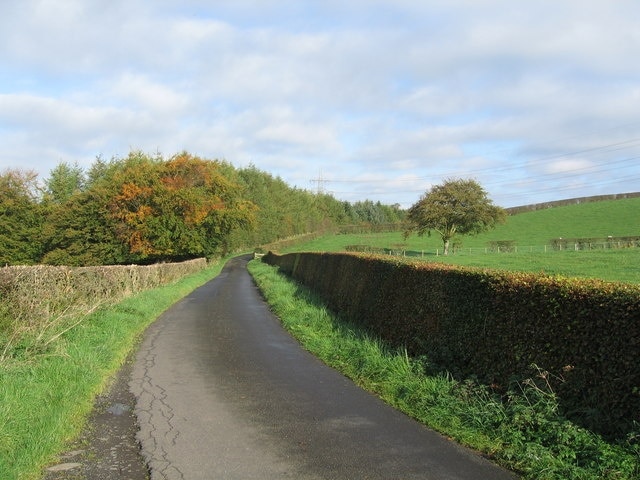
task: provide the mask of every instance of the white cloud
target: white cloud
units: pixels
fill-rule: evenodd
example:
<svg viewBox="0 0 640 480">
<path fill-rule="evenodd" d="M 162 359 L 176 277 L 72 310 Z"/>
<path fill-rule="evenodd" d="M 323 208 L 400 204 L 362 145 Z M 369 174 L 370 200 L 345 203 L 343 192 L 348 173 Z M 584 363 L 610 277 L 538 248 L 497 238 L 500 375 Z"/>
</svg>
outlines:
<svg viewBox="0 0 640 480">
<path fill-rule="evenodd" d="M 114 82 L 108 86 L 109 94 L 115 99 L 121 101 L 123 105 L 130 105 L 131 108 L 139 108 L 146 112 L 161 113 L 165 113 L 173 115 L 182 115 L 190 103 L 190 98 L 186 92 L 182 92 L 177 89 L 178 85 L 171 87 L 151 80 L 144 75 L 128 73 L 125 73 L 112 81 Z"/>
<path fill-rule="evenodd" d="M 545 169 L 546 173 L 554 174 L 559 173 L 577 173 L 584 172 L 594 165 L 591 161 L 584 159 L 564 159 L 562 160 L 556 161 L 547 165 Z"/>
<path fill-rule="evenodd" d="M 60 160 L 89 162 L 97 155 L 124 155 L 132 148 L 169 155 L 184 149 L 244 166 L 250 162 L 306 189 L 319 172 L 372 181 L 341 185 L 344 197 L 354 200 L 368 192 L 378 192 L 381 201 L 411 203 L 419 196 L 414 192 L 455 172 L 480 177 L 504 203 L 544 200 L 565 193 L 595 194 L 607 189 L 637 190 L 633 183 L 617 183 L 579 168 L 577 151 L 585 165 L 640 155 L 640 145 L 630 144 L 623 150 L 596 148 L 639 137 L 640 65 L 635 57 L 640 47 L 640 31 L 636 27 L 640 4 L 631 0 L 515 3 L 504 0 L 437 0 L 271 1 L 241 0 L 234 2 L 158 0 L 80 1 L 27 0 L 0 3 L 0 169 L 32 157 L 32 163 L 49 167 Z M 639 166 L 624 162 L 619 165 L 628 178 L 639 178 Z M 526 182 L 529 199 L 518 187 Z"/>
</svg>

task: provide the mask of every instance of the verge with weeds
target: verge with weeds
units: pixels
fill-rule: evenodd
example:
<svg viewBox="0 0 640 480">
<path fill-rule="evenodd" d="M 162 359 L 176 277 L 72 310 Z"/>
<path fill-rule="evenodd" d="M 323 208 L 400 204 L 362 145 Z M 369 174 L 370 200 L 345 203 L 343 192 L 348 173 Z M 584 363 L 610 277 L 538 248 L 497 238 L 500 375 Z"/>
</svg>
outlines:
<svg viewBox="0 0 640 480">
<path fill-rule="evenodd" d="M 249 263 L 249 270 L 272 309 L 289 331 L 312 353 L 388 403 L 428 426 L 461 443 L 482 452 L 496 462 L 521 474 L 525 479 L 548 480 L 628 480 L 640 478 L 640 435 L 632 434 L 625 441 L 614 444 L 587 430 L 571 423 L 560 415 L 555 394 L 548 386 L 547 373 L 532 366 L 532 377 L 513 382 L 506 394 L 499 395 L 488 386 L 479 384 L 472 379 L 458 381 L 429 363 L 428 358 L 410 358 L 404 350 L 394 351 L 359 328 L 331 313 L 315 295 L 278 272 L 276 268 L 254 261 Z"/>
<path fill-rule="evenodd" d="M 0 478 L 4 480 L 27 480 L 40 478 L 42 469 L 78 435 L 92 409 L 94 400 L 125 360 L 147 326 L 174 303 L 218 274 L 225 262 L 221 261 L 168 285 L 139 293 L 109 307 L 103 305 L 91 313 L 68 319 L 70 326 L 45 345 L 39 344 L 36 349 L 23 338 L 24 345 L 22 353 L 14 351 L 0 362 Z M 36 335 L 33 340 L 40 341 Z"/>
</svg>

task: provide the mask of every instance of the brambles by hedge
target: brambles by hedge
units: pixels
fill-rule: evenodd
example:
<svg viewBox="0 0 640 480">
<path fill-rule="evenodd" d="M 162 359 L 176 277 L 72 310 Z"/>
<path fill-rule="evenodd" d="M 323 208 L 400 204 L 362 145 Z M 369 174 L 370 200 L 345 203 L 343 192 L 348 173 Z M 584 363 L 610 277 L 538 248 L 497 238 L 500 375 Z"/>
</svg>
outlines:
<svg viewBox="0 0 640 480">
<path fill-rule="evenodd" d="M 640 292 L 637 285 L 547 276 L 539 274 L 484 270 L 358 254 L 298 253 L 279 256 L 271 253 L 264 259 L 320 293 L 334 310 L 362 324 L 391 344 L 405 347 L 414 355 L 425 355 L 460 378 L 477 377 L 499 391 L 512 381 L 529 377 L 531 365 L 535 364 L 549 373 L 546 377 L 557 394 L 567 416 L 601 433 L 616 434 L 629 430 L 634 422 L 640 421 Z"/>
<path fill-rule="evenodd" d="M 61 334 L 80 323 L 85 315 L 103 305 L 113 303 L 138 292 L 171 283 L 189 274 L 205 268 L 207 264 L 206 259 L 195 259 L 186 262 L 157 264 L 145 266 L 131 265 L 125 266 L 77 267 L 38 266 L 13 266 L 0 268 L 0 361 L 41 351 L 50 346 Z"/>
</svg>

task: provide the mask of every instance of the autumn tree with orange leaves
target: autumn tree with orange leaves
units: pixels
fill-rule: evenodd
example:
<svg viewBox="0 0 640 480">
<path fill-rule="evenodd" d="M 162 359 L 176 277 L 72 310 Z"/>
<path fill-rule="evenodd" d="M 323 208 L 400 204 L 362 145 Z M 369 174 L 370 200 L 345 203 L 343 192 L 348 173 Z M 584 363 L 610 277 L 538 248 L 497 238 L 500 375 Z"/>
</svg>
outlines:
<svg viewBox="0 0 640 480">
<path fill-rule="evenodd" d="M 252 203 L 243 199 L 240 186 L 229 178 L 229 173 L 222 162 L 204 160 L 186 153 L 179 154 L 168 160 L 154 159 L 140 153 L 132 153 L 113 179 L 113 184 L 117 186 L 110 205 L 110 212 L 117 225 L 116 232 L 119 238 L 129 246 L 131 253 L 139 255 L 142 260 L 175 260 L 211 255 L 225 251 L 225 239 L 235 229 L 248 227 L 253 223 L 256 206 Z"/>
</svg>

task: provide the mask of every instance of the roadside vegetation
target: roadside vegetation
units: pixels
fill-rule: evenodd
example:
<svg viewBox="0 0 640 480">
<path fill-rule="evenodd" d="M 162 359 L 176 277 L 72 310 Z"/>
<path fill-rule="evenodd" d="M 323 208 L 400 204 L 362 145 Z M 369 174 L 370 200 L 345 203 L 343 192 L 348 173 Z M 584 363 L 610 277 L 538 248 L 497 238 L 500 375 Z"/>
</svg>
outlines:
<svg viewBox="0 0 640 480">
<path fill-rule="evenodd" d="M 78 312 L 65 320 L 72 327 L 51 341 L 45 346 L 37 344 L 38 336 L 27 335 L 22 337 L 21 349 L 15 349 L 0 362 L 0 477 L 4 480 L 27 480 L 40 478 L 42 468 L 54 460 L 56 454 L 79 434 L 93 406 L 94 399 L 105 387 L 111 376 L 119 369 L 147 326 L 172 304 L 218 274 L 223 265 L 221 261 L 168 285 L 138 293 L 114 305 L 100 307 L 91 312 Z"/>
<path fill-rule="evenodd" d="M 499 396 L 489 388 L 471 380 L 457 381 L 429 361 L 429 357 L 411 358 L 402 350 L 392 350 L 345 319 L 332 314 L 314 294 L 277 272 L 276 268 L 254 261 L 249 264 L 249 268 L 265 297 L 286 328 L 311 352 L 396 408 L 463 444 L 480 451 L 498 463 L 517 472 L 527 479 L 545 480 L 634 479 L 640 476 L 640 439 L 632 433 L 626 439 L 612 443 L 595 434 L 568 421 L 561 416 L 555 394 L 545 381 L 549 374 L 533 366 L 530 379 L 525 378 L 513 381 L 505 395 Z"/>
</svg>

